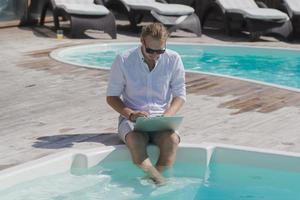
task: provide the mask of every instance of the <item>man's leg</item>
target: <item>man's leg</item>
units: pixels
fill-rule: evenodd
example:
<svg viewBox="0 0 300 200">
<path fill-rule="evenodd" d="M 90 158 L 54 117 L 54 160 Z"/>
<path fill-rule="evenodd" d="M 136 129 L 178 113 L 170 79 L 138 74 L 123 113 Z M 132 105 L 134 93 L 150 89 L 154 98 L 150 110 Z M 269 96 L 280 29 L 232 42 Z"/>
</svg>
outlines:
<svg viewBox="0 0 300 200">
<path fill-rule="evenodd" d="M 180 141 L 179 137 L 175 132 L 171 131 L 166 131 L 168 132 L 157 133 L 154 135 L 153 136 L 153 143 L 157 145 L 159 147 L 160 151 L 159 159 L 158 160 L 156 164 L 156 167 L 159 172 L 161 172 L 166 168 L 171 167 L 175 161 L 176 157 L 176 153 L 178 145 Z"/>
<path fill-rule="evenodd" d="M 128 147 L 132 157 L 133 162 L 142 169 L 152 178 L 154 182 L 158 184 L 162 184 L 164 181 L 164 179 L 154 166 L 152 164 L 148 156 L 147 151 L 147 147 L 149 139 L 148 135 L 145 134 L 132 131 L 133 132 L 129 132 L 126 136 L 126 144 Z"/>
</svg>

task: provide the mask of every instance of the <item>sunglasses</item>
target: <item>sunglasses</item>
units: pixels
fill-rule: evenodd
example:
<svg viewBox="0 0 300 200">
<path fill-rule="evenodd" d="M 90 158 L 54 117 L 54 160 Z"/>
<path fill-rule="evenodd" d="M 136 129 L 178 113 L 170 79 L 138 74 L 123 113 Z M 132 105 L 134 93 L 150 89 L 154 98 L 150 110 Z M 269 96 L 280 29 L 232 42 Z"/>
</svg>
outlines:
<svg viewBox="0 0 300 200">
<path fill-rule="evenodd" d="M 150 54 L 154 54 L 154 53 L 158 54 L 162 54 L 166 51 L 166 47 L 162 49 L 154 49 L 146 47 L 146 43 L 144 39 L 143 41 L 145 46 L 145 49 L 146 53 Z"/>
<path fill-rule="evenodd" d="M 149 48 L 145 48 L 146 53 L 151 54 L 155 54 L 153 53 L 159 54 L 163 54 L 166 50 L 166 48 L 162 49 L 155 49 Z"/>
</svg>

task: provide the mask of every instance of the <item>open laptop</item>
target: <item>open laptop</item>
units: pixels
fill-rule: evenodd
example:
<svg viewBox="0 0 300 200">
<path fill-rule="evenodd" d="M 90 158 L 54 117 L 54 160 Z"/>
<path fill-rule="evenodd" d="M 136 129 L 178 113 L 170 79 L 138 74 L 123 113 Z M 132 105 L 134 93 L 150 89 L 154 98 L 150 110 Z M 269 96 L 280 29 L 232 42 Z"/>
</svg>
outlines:
<svg viewBox="0 0 300 200">
<path fill-rule="evenodd" d="M 141 117 L 137 118 L 134 128 L 134 130 L 144 132 L 167 131 L 165 130 L 177 130 L 183 119 L 183 117 L 179 116 L 173 116 L 171 117 L 151 117 L 147 118 L 145 117 Z"/>
</svg>

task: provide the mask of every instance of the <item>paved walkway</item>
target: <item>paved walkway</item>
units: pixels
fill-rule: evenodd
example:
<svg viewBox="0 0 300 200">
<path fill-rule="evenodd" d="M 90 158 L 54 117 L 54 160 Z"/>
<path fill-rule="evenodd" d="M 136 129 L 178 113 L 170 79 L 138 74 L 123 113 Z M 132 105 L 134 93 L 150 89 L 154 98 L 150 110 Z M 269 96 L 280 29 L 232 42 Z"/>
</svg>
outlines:
<svg viewBox="0 0 300 200">
<path fill-rule="evenodd" d="M 115 133 L 117 114 L 108 107 L 105 101 L 105 91 L 108 71 L 102 70 L 97 70 L 81 68 L 60 63 L 49 58 L 48 54 L 51 50 L 66 46 L 101 43 L 132 41 L 139 41 L 137 34 L 129 31 L 126 25 L 119 25 L 118 40 L 112 40 L 105 34 L 97 35 L 98 39 L 69 39 L 57 40 L 54 33 L 45 28 L 12 28 L 0 29 L 0 124 L 0 169 L 2 169 L 22 163 L 56 152 L 71 148 L 90 148 L 105 145 L 119 144 L 120 141 Z M 293 92 L 236 80 L 198 74 L 187 74 L 188 102 L 180 113 L 186 117 L 181 129 L 182 141 L 190 143 L 213 142 L 290 151 L 300 152 L 300 109 L 300 93 Z M 180 42 L 203 43 L 242 44 L 264 46 L 275 46 L 299 48 L 300 44 L 289 44 L 266 37 L 262 40 L 254 43 L 249 43 L 247 38 L 243 35 L 237 36 L 233 39 L 217 32 L 205 34 L 199 39 L 186 32 L 179 32 L 174 34 L 170 41 Z"/>
</svg>

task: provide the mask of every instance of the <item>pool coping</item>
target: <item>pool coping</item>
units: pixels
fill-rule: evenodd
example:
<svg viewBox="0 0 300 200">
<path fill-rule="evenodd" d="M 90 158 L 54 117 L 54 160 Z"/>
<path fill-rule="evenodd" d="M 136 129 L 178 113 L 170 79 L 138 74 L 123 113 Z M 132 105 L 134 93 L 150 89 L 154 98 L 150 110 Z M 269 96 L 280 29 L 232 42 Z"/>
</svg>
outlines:
<svg viewBox="0 0 300 200">
<path fill-rule="evenodd" d="M 90 65 L 81 65 L 77 63 L 69 61 L 64 61 L 60 58 L 59 53 L 62 51 L 69 49 L 77 49 L 82 47 L 97 46 L 103 46 L 116 45 L 120 44 L 124 45 L 139 44 L 136 42 L 120 42 L 116 43 L 105 43 L 97 44 L 81 45 L 77 45 L 56 49 L 51 52 L 50 52 L 49 56 L 53 59 L 60 62 L 72 65 L 90 69 L 109 70 L 111 69 L 106 67 L 100 67 L 102 66 L 97 67 Z M 282 89 L 296 92 L 300 92 L 300 89 L 295 88 L 286 86 L 284 86 L 272 83 L 269 83 L 261 81 L 244 78 L 237 77 L 228 75 L 224 75 L 216 73 L 202 72 L 198 72 L 190 70 L 185 70 L 186 72 L 191 73 L 200 74 L 219 77 L 232 79 L 244 81 L 253 83 Z M 299 51 L 300 54 L 300 50 L 295 48 L 279 47 L 262 47 L 258 46 L 242 45 L 217 44 L 212 44 L 204 43 L 198 44 L 192 43 L 188 45 L 199 46 L 203 46 L 207 45 L 212 46 L 233 47 L 245 47 L 255 49 L 271 49 L 282 50 Z M 178 42 L 170 42 L 167 44 L 177 44 L 182 45 L 188 43 Z"/>
<path fill-rule="evenodd" d="M 211 162 L 218 163 L 232 163 L 247 164 L 251 163 L 255 165 L 272 169 L 282 169 L 300 172 L 300 167 L 296 167 L 300 165 L 300 153 L 289 152 L 258 148 L 243 146 L 214 143 L 203 143 L 197 144 L 181 143 L 177 151 L 182 153 L 180 155 L 180 160 L 196 163 L 203 163 L 203 161 L 207 168 Z M 53 154 L 19 165 L 0 171 L 0 191 L 3 191 L 17 184 L 35 179 L 44 176 L 49 176 L 68 171 L 75 165 L 81 168 L 88 168 L 94 166 L 115 150 L 126 150 L 125 152 L 127 156 L 122 155 L 120 158 L 126 160 L 130 158 L 126 145 L 115 145 L 89 149 L 72 149 Z M 150 157 L 157 156 L 158 152 L 157 146 L 149 145 L 148 150 Z M 194 154 L 189 154 L 183 152 L 186 150 L 195 150 Z M 282 162 L 283 159 L 287 162 Z M 33 171 L 35 173 L 29 173 Z"/>
</svg>

